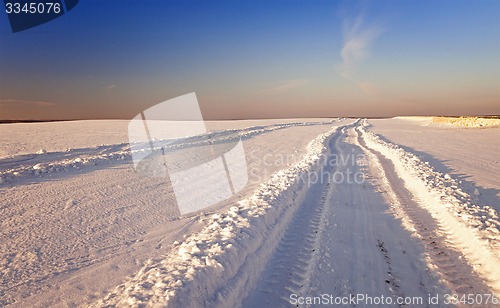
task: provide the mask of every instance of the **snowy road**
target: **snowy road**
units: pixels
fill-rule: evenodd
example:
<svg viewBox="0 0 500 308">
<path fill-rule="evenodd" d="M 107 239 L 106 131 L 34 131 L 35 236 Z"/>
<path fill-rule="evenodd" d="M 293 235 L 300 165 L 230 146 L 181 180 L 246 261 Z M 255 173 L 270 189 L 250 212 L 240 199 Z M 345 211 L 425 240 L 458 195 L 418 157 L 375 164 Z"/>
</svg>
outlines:
<svg viewBox="0 0 500 308">
<path fill-rule="evenodd" d="M 419 296 L 423 298 L 430 294 L 442 293 L 443 289 L 422 261 L 422 248 L 407 230 L 388 212 L 389 208 L 379 186 L 370 171 L 364 149 L 357 145 L 358 137 L 354 128 L 349 127 L 330 140 L 329 145 L 332 155 L 323 170 L 324 174 L 332 175 L 328 180 L 312 184 L 305 200 L 268 265 L 257 287 L 242 304 L 246 307 L 267 307 L 288 306 L 302 299 L 307 302 L 307 298 L 326 294 L 339 297 L 357 294 L 390 297 Z M 348 180 L 346 174 L 361 175 L 367 182 L 358 177 Z"/>
<path fill-rule="evenodd" d="M 413 201 L 415 197 L 402 184 L 389 160 L 385 159 L 378 153 L 367 148 L 358 131 L 349 126 L 329 141 L 330 159 L 320 172 L 331 175 L 329 179 L 312 184 L 306 197 L 289 226 L 275 252 L 271 257 L 258 283 L 243 302 L 243 307 L 284 307 L 312 303 L 311 305 L 339 303 L 342 299 L 347 306 L 372 306 L 374 301 L 383 299 L 382 303 L 400 306 L 428 305 L 430 295 L 442 299 L 435 304 L 445 306 L 444 298 L 449 294 L 492 294 L 491 290 L 458 252 L 451 241 L 441 234 L 443 230 L 431 216 Z M 365 181 L 348 180 L 346 174 L 355 174 L 363 173 Z M 347 302 L 347 298 L 357 298 L 352 302 Z"/>
<path fill-rule="evenodd" d="M 1 200 L 0 269 L 3 281 L 0 291 L 0 303 L 21 307 L 50 305 L 108 307 L 118 306 L 223 307 L 265 307 L 316 306 L 320 303 L 369 306 L 377 302 L 394 306 L 446 305 L 447 294 L 474 295 L 475 306 L 494 307 L 492 296 L 500 296 L 500 222 L 494 198 L 479 199 L 474 194 L 474 183 L 466 183 L 446 173 L 427 156 L 389 141 L 366 121 L 341 121 L 270 123 L 249 127 L 232 126 L 211 134 L 213 142 L 221 144 L 243 138 L 251 180 L 242 192 L 210 209 L 184 216 L 178 214 L 172 192 L 161 179 L 145 178 L 130 168 L 130 150 L 122 143 L 45 154 L 25 153 L 4 159 L 0 171 L 5 181 L 0 188 Z M 175 147 L 205 147 L 204 139 L 196 136 L 177 141 Z M 483 148 L 483 159 L 497 165 L 487 147 Z M 494 133 L 470 132 L 486 139 Z M 486 183 L 494 188 L 495 180 Z"/>
</svg>

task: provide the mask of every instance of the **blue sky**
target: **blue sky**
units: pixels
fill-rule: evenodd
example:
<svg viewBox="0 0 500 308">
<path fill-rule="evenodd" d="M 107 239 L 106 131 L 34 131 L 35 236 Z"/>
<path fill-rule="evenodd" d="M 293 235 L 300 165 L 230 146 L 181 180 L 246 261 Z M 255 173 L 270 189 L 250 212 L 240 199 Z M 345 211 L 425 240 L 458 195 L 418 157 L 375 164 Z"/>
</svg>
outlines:
<svg viewBox="0 0 500 308">
<path fill-rule="evenodd" d="M 0 118 L 131 118 L 144 109 L 168 99 L 190 92 L 196 92 L 205 118 L 247 118 L 333 116 L 389 116 L 405 114 L 500 114 L 500 1 L 291 1 L 110 1 L 82 0 L 74 9 L 63 16 L 40 26 L 12 34 L 5 12 L 0 13 Z"/>
</svg>

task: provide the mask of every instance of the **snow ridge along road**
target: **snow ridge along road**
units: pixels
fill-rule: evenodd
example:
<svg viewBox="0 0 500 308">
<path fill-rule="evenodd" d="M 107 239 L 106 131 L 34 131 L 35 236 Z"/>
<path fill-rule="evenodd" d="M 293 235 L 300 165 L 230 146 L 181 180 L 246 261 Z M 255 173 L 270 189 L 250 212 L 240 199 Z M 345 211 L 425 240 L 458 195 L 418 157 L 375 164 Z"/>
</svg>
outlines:
<svg viewBox="0 0 500 308">
<path fill-rule="evenodd" d="M 471 196 L 464 192 L 459 183 L 448 175 L 435 171 L 429 163 L 423 161 L 415 155 L 404 150 L 397 145 L 383 140 L 378 136 L 366 130 L 369 125 L 365 122 L 363 126 L 358 127 L 358 131 L 362 134 L 364 142 L 372 149 L 391 161 L 399 178 L 403 180 L 404 186 L 412 195 L 418 206 L 426 210 L 439 225 L 437 233 L 441 235 L 448 245 L 459 251 L 467 260 L 474 272 L 478 274 L 497 296 L 500 295 L 500 244 L 500 223 L 497 212 L 490 206 L 483 207 L 473 204 Z"/>
<path fill-rule="evenodd" d="M 192 307 L 213 306 L 233 307 L 241 302 L 241 298 L 255 282 L 261 270 L 280 239 L 283 232 L 307 190 L 308 177 L 311 171 L 320 169 L 322 155 L 326 150 L 325 142 L 338 132 L 335 126 L 331 131 L 320 135 L 308 144 L 306 153 L 303 159 L 284 170 L 277 172 L 248 199 L 239 202 L 226 213 L 214 214 L 209 219 L 207 227 L 185 239 L 183 243 L 177 244 L 165 258 L 156 262 L 152 261 L 139 271 L 137 275 L 114 290 L 103 299 L 93 305 L 99 307 L 128 305 L 135 306 L 145 305 L 152 306 Z"/>
<path fill-rule="evenodd" d="M 133 144 L 129 147 L 128 143 L 107 145 L 92 148 L 76 149 L 65 152 L 47 152 L 42 148 L 38 153 L 18 155 L 0 159 L 0 185 L 10 183 L 14 184 L 20 180 L 27 178 L 40 177 L 47 174 L 69 171 L 76 169 L 108 163 L 114 161 L 127 160 L 131 160 L 131 154 L 135 152 L 145 152 L 144 144 L 140 143 Z M 154 142 L 159 146 L 151 150 L 160 152 L 159 149 L 169 150 L 200 146 L 211 144 L 217 144 L 231 142 L 240 139 L 247 139 L 257 135 L 291 127 L 299 126 L 323 125 L 336 121 L 334 120 L 330 122 L 280 123 L 275 124 L 254 126 L 241 129 L 230 129 L 193 136 L 188 136 L 170 140 L 158 140 Z M 149 149 L 149 145 L 145 148 Z"/>
</svg>

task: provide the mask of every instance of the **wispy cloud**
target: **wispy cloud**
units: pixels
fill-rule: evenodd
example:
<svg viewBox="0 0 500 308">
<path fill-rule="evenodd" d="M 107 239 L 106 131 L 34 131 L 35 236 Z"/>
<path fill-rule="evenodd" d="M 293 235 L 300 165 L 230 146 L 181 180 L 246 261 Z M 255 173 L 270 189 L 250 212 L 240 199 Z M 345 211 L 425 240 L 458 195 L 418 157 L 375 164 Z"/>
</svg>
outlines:
<svg viewBox="0 0 500 308">
<path fill-rule="evenodd" d="M 51 102 L 41 101 L 28 100 L 10 99 L 4 99 L 0 100 L 0 105 L 5 106 L 12 106 L 17 105 L 30 106 L 49 107 L 54 106 L 57 104 Z"/>
<path fill-rule="evenodd" d="M 111 90 L 117 87 L 117 85 L 116 84 L 112 84 L 108 86 L 107 85 L 106 91 L 108 96 L 110 96 L 111 92 Z"/>
<path fill-rule="evenodd" d="M 341 52 L 342 63 L 338 66 L 339 73 L 345 78 L 353 81 L 355 71 L 362 61 L 366 59 L 370 54 L 370 50 L 374 42 L 380 35 L 383 31 L 381 26 L 372 24 L 372 25 L 367 24 L 365 20 L 365 16 L 364 12 L 360 12 L 354 19 L 348 17 L 344 17 L 343 26 L 343 34 L 344 40 Z"/>
<path fill-rule="evenodd" d="M 306 79 L 295 79 L 293 80 L 285 80 L 279 83 L 263 90 L 259 91 L 258 94 L 267 94 L 284 92 L 297 88 L 301 87 L 310 82 L 310 80 Z"/>
</svg>

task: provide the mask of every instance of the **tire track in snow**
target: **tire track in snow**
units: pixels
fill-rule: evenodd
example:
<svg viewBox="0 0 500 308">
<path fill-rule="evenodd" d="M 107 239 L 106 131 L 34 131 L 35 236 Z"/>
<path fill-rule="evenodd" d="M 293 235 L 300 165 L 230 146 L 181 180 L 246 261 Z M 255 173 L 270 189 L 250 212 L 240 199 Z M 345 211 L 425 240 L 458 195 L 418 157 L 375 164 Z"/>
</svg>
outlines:
<svg viewBox="0 0 500 308">
<path fill-rule="evenodd" d="M 454 200 L 453 192 L 442 192 L 438 186 L 426 183 L 425 179 L 434 178 L 441 179 L 446 177 L 434 171 L 426 164 L 412 154 L 405 151 L 393 144 L 383 141 L 375 135 L 366 131 L 363 127 L 358 127 L 364 142 L 383 164 L 388 180 L 401 201 L 402 209 L 412 223 L 417 233 L 423 241 L 428 253 L 428 263 L 439 273 L 451 289 L 459 294 L 490 294 L 494 292 L 498 297 L 500 290 L 500 271 L 498 267 L 499 253 L 495 247 L 499 245 L 493 225 L 498 224 L 495 213 L 488 215 L 492 211 L 486 211 L 486 216 L 481 217 L 483 222 L 478 225 L 474 219 L 470 222 L 466 219 L 457 220 L 457 215 L 461 214 L 465 217 L 474 218 L 473 211 L 477 211 L 476 207 L 468 208 L 468 204 Z M 459 187 L 455 187 L 460 196 L 464 194 Z M 414 169 L 422 165 L 425 171 Z M 450 205 L 448 200 L 459 202 Z M 479 228 L 484 223 L 487 228 Z"/>
<path fill-rule="evenodd" d="M 309 288 L 309 284 L 312 272 L 319 256 L 320 246 L 319 239 L 325 227 L 325 218 L 328 204 L 331 200 L 333 183 L 326 181 L 311 186 L 304 200 L 288 226 L 275 252 L 268 263 L 254 290 L 243 302 L 243 307 L 277 307 L 290 305 L 289 294 L 295 294 L 304 295 Z M 324 172 L 333 172 L 333 167 L 328 160 L 323 168 Z M 340 138 L 340 134 L 329 140 L 329 149 Z"/>
<path fill-rule="evenodd" d="M 243 307 L 275 307 L 292 306 L 293 300 L 299 297 L 318 297 L 324 294 L 340 297 L 358 294 L 396 298 L 407 296 L 419 296 L 425 298 L 430 294 L 443 293 L 444 289 L 435 276 L 429 273 L 425 264 L 421 259 L 422 253 L 420 246 L 392 215 L 386 213 L 387 205 L 373 183 L 352 183 L 331 180 L 311 186 L 301 207 L 298 211 L 258 282 L 251 293 L 243 302 Z M 338 171 L 344 173 L 361 171 L 370 177 L 365 163 L 362 159 L 354 161 L 363 152 L 355 144 L 356 132 L 351 128 L 344 128 L 341 135 L 330 141 L 329 146 L 334 162 L 330 161 L 324 169 L 325 173 Z"/>
<path fill-rule="evenodd" d="M 413 236 L 420 240 L 425 250 L 425 258 L 430 270 L 437 273 L 450 291 L 457 294 L 486 294 L 490 291 L 488 287 L 474 272 L 472 268 L 463 257 L 462 253 L 450 247 L 445 235 L 440 232 L 438 224 L 427 211 L 419 206 L 414 196 L 406 189 L 395 171 L 391 161 L 382 156 L 377 152 L 366 147 L 361 135 L 357 138 L 359 143 L 371 157 L 373 166 L 380 174 L 379 180 L 388 199 L 391 204 L 391 210 L 395 216 L 401 219 L 406 229 L 413 233 Z"/>
</svg>

